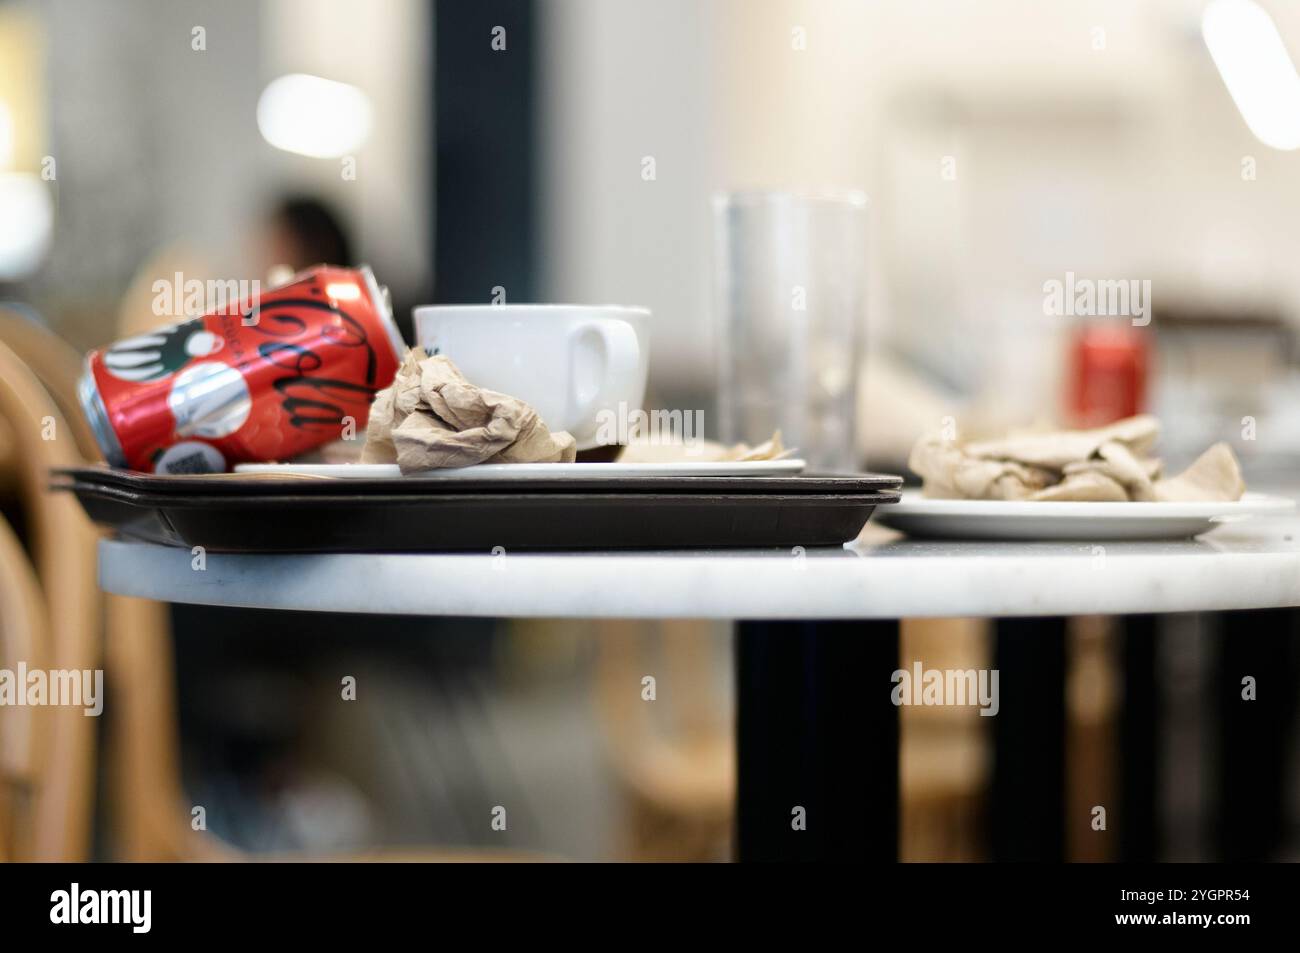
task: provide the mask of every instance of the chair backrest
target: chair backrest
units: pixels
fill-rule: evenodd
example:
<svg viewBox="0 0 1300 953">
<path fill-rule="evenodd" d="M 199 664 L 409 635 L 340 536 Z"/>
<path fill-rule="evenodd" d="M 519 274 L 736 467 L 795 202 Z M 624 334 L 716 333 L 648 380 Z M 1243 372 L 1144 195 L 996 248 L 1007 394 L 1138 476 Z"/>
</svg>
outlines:
<svg viewBox="0 0 1300 953">
<path fill-rule="evenodd" d="M 723 664 L 713 651 L 712 626 L 707 621 L 667 620 L 647 623 L 607 620 L 597 623 L 597 700 L 615 774 L 622 784 L 666 813 L 685 811 L 704 817 L 717 817 L 721 804 L 729 808 L 734 795 L 734 759 L 730 751 L 734 732 L 729 715 L 704 701 L 716 697 Z M 663 673 L 662 683 L 673 687 L 653 706 L 645 704 L 641 693 L 643 674 L 651 669 Z M 646 649 L 658 646 L 657 658 L 651 658 Z"/>
<path fill-rule="evenodd" d="M 83 366 L 81 356 L 71 346 L 49 329 L 13 309 L 0 306 L 0 341 L 7 345 L 36 377 L 52 399 L 70 428 L 81 457 L 90 461 L 102 459 L 102 454 L 80 407 L 76 390 Z"/>
<path fill-rule="evenodd" d="M 43 652 L 45 668 L 77 672 L 101 666 L 101 603 L 96 585 L 95 532 L 74 498 L 68 493 L 52 493 L 48 488 L 51 467 L 78 465 L 83 461 L 71 429 L 35 375 L 7 344 L 0 343 L 0 416 L 9 423 L 17 451 L 18 483 L 29 535 L 30 547 L 48 618 L 47 650 Z M 51 707 L 42 719 L 47 727 L 34 796 L 31 850 L 35 860 L 80 860 L 89 854 L 93 797 L 95 719 L 86 717 L 82 707 Z"/>
<path fill-rule="evenodd" d="M 15 312 L 0 308 L 0 360 L 6 393 L 0 394 L 0 433 L 9 443 L 3 462 L 12 467 L 27 461 L 19 482 L 23 508 L 35 531 L 34 548 L 42 554 L 39 578 L 47 581 L 43 591 L 19 545 L 15 556 L 0 542 L 0 668 L 6 658 L 25 658 L 31 670 L 36 643 L 50 668 L 49 618 L 44 599 L 57 600 L 64 657 L 99 658 L 102 633 L 105 646 L 103 667 L 118 688 L 107 739 L 115 757 L 106 770 L 118 850 L 128 860 L 226 859 L 230 853 L 192 836 L 181 790 L 167 605 L 119 596 L 104 596 L 104 616 L 94 586 L 94 534 L 70 495 L 46 492 L 48 466 L 73 465 L 100 457 L 74 393 L 81 361 L 70 347 L 47 330 Z M 0 783 L 9 776 L 14 798 L 0 784 L 0 859 L 6 858 L 5 842 L 25 845 L 27 850 L 8 849 L 8 858 L 29 856 L 38 842 L 20 824 L 41 808 L 41 860 L 86 850 L 93 778 L 93 718 L 63 725 L 59 751 L 71 752 L 71 759 L 35 761 L 53 729 L 29 708 L 20 719 L 7 716 L 0 724 Z M 36 441 L 37 426 L 54 420 L 55 441 Z M 21 613 L 6 589 L 37 599 Z M 20 811 L 21 792 L 28 794 L 27 812 Z M 96 613 L 93 623 L 83 626 L 86 612 Z"/>
<path fill-rule="evenodd" d="M 42 766 L 40 758 L 45 721 L 42 710 L 24 705 L 5 709 L 0 720 L 0 860 L 25 860 L 31 853 L 31 810 Z M 29 670 L 45 668 L 48 635 L 46 613 L 42 595 L 34 570 L 20 542 L 5 519 L 0 518 L 0 668 L 16 681 L 24 666 Z M 22 691 L 22 685 L 14 681 L 14 691 Z"/>
</svg>

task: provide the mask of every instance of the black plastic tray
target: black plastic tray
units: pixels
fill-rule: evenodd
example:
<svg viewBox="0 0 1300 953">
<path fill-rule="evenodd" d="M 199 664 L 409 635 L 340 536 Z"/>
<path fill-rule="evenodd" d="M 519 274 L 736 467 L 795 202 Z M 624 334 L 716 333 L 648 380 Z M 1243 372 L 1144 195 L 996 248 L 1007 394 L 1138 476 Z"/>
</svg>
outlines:
<svg viewBox="0 0 1300 953">
<path fill-rule="evenodd" d="M 856 538 L 877 505 L 897 502 L 896 491 L 766 492 L 747 486 L 744 492 L 642 490 L 600 493 L 584 483 L 580 493 L 569 483 L 566 492 L 513 488 L 508 492 L 467 492 L 466 486 L 444 484 L 435 492 L 358 492 L 357 481 L 329 481 L 330 493 L 265 492 L 160 494 L 77 480 L 58 487 L 75 493 L 91 519 L 126 536 L 165 544 L 232 552 L 397 552 L 580 549 L 769 547 L 838 545 Z"/>
<path fill-rule="evenodd" d="M 337 479 L 241 475 L 155 475 L 100 466 L 53 469 L 55 477 L 90 486 L 102 486 L 155 496 L 179 497 L 292 496 L 363 496 L 502 495 L 563 493 L 568 494 L 617 494 L 643 492 L 738 495 L 847 494 L 867 494 L 898 490 L 903 480 L 898 476 L 869 473 L 837 474 L 806 474 L 772 477 L 748 476 L 691 476 L 669 475 L 576 480 L 562 477 L 513 481 L 457 479 L 453 481 L 431 476 L 383 480 Z"/>
</svg>

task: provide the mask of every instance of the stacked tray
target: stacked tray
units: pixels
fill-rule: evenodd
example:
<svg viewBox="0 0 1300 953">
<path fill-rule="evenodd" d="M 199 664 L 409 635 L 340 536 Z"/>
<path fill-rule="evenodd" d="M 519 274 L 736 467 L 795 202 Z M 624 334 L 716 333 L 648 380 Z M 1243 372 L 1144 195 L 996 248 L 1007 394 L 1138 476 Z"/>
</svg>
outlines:
<svg viewBox="0 0 1300 953">
<path fill-rule="evenodd" d="M 221 552 L 398 552 L 578 549 L 769 547 L 839 545 L 856 537 L 877 506 L 899 501 L 900 477 L 876 474 L 771 476 L 657 476 L 511 481 L 427 476 L 371 480 L 247 475 L 159 476 L 96 466 L 54 471 L 54 488 L 74 492 L 91 519 L 134 539 Z"/>
</svg>

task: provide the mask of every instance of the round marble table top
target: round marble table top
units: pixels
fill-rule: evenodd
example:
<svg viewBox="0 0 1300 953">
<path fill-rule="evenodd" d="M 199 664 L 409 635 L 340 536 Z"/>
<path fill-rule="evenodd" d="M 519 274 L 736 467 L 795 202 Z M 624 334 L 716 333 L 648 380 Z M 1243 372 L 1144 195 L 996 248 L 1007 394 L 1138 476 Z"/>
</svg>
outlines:
<svg viewBox="0 0 1300 953">
<path fill-rule="evenodd" d="M 1300 606 L 1300 517 L 1232 523 L 1193 540 L 1139 542 L 954 542 L 911 540 L 870 524 L 856 543 L 829 549 L 538 553 L 264 555 L 208 553 L 200 561 L 184 549 L 107 538 L 99 543 L 99 583 L 109 592 L 181 603 L 301 610 L 449 616 L 648 618 L 813 619 L 1158 613 Z"/>
</svg>

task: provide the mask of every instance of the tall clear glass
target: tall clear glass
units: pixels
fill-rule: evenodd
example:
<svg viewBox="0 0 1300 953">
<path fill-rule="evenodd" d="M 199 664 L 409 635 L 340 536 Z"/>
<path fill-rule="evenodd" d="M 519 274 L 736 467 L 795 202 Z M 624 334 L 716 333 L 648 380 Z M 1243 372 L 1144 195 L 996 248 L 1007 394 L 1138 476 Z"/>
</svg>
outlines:
<svg viewBox="0 0 1300 953">
<path fill-rule="evenodd" d="M 866 311 L 867 199 L 862 193 L 739 192 L 715 196 L 715 305 L 719 364 L 719 428 L 722 441 L 762 442 L 779 428 L 786 446 L 794 447 L 816 470 L 855 470 L 862 464 L 855 445 L 856 385 Z"/>
</svg>

